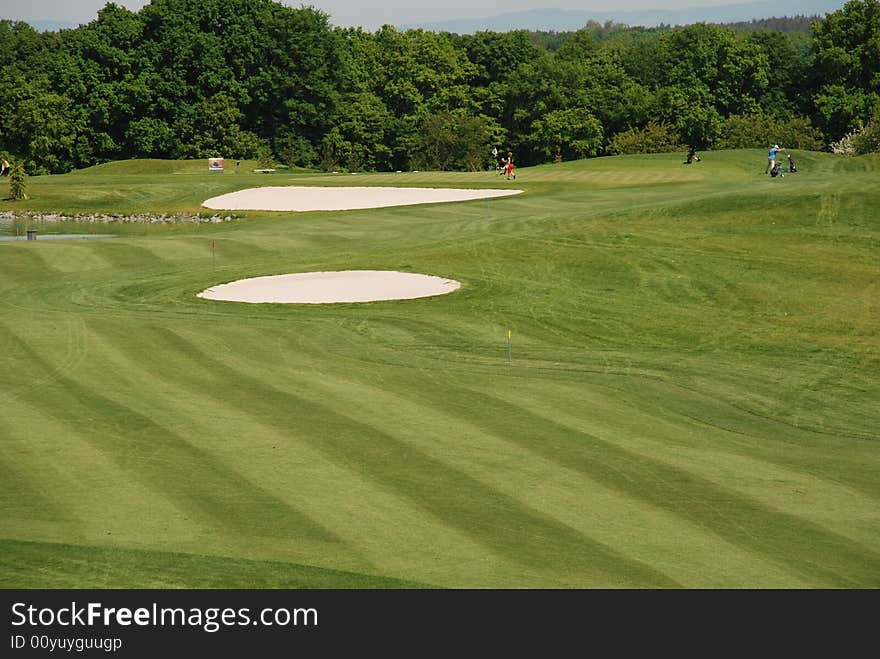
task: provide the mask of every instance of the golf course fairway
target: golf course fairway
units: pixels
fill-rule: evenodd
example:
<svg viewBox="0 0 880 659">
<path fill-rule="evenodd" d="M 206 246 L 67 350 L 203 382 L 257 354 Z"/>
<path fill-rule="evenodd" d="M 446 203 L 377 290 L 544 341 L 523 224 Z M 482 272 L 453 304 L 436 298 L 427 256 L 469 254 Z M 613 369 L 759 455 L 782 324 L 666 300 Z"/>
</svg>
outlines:
<svg viewBox="0 0 880 659">
<path fill-rule="evenodd" d="M 37 229 L 36 240 L 0 241 L 0 587 L 22 588 L 878 588 L 880 577 L 880 158 L 797 152 L 799 172 L 774 179 L 762 174 L 767 156 L 762 150 L 703 152 L 701 162 L 683 165 L 683 154 L 607 157 L 518 169 L 515 182 L 490 172 L 413 172 L 353 175 L 281 171 L 271 174 L 209 172 L 204 161 L 125 161 L 65 174 L 28 178 L 27 201 L 0 201 L 3 235 Z M 226 282 L 273 275 L 333 271 L 391 271 L 447 278 L 462 285 L 448 294 L 414 299 L 329 304 L 250 304 L 199 298 L 197 293 Z M 200 205 L 211 197 L 266 186 L 372 186 L 523 190 L 502 198 L 339 211 L 211 211 Z M 220 216 L 206 223 L 40 221 L 27 214 L 150 214 Z M 41 234 L 115 233 L 107 239 L 40 240 Z"/>
</svg>

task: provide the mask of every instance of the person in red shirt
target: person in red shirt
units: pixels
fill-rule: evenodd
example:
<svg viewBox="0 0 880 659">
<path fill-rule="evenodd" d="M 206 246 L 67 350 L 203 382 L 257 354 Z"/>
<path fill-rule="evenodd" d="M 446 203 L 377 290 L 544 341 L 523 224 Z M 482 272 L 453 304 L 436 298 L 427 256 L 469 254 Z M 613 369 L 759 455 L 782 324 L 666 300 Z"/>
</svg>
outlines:
<svg viewBox="0 0 880 659">
<path fill-rule="evenodd" d="M 508 152 L 507 156 L 507 160 L 506 169 L 507 179 L 516 178 L 516 176 L 513 172 L 514 168 L 514 164 L 512 156 L 512 152 Z"/>
</svg>

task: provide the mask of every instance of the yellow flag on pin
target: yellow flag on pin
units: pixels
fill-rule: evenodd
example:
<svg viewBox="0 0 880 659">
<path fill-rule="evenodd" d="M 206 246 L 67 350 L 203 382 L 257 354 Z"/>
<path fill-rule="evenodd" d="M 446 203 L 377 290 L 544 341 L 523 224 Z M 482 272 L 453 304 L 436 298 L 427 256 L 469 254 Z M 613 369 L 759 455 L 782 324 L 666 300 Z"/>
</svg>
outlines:
<svg viewBox="0 0 880 659">
<path fill-rule="evenodd" d="M 512 330 L 508 329 L 508 338 L 511 338 L 511 331 Z"/>
</svg>

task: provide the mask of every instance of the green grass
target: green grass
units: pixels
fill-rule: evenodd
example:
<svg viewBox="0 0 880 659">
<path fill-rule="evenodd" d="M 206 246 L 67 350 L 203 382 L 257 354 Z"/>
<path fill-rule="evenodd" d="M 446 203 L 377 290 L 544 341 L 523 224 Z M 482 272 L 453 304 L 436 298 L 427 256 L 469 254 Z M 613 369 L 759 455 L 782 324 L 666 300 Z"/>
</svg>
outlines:
<svg viewBox="0 0 880 659">
<path fill-rule="evenodd" d="M 196 225 L 102 224 L 115 239 L 0 242 L 0 510 L 0 587 L 127 587 L 874 588 L 880 586 L 880 219 L 879 158 L 800 153 L 798 173 L 779 180 L 765 176 L 763 151 L 706 152 L 701 163 L 684 166 L 681 154 L 603 158 L 521 169 L 515 182 L 487 173 L 322 174 L 291 172 L 208 172 L 205 162 L 130 161 L 28 180 L 28 202 L 0 201 L 0 209 L 68 213 L 211 213 L 199 205 L 209 197 L 257 185 L 392 185 L 520 188 L 526 194 L 500 199 L 358 211 L 301 213 L 237 212 L 233 222 Z M 452 295 L 417 300 L 335 305 L 253 305 L 207 301 L 194 296 L 207 286 L 250 276 L 333 269 L 393 269 L 452 277 L 464 285 Z M 83 226 L 44 224 L 38 231 L 83 231 Z M 512 331 L 512 364 L 507 360 L 507 329 Z"/>
</svg>

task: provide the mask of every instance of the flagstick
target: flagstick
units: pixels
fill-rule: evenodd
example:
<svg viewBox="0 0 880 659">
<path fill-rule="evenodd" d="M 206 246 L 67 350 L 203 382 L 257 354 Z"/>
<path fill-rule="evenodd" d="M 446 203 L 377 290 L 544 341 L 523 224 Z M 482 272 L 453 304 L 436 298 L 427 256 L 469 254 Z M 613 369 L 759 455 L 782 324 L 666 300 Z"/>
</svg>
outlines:
<svg viewBox="0 0 880 659">
<path fill-rule="evenodd" d="M 512 330 L 508 329 L 508 365 L 510 365 L 512 361 L 512 350 L 511 331 Z"/>
<path fill-rule="evenodd" d="M 212 270 L 216 269 L 215 268 L 215 242 L 216 241 L 212 240 Z"/>
</svg>

